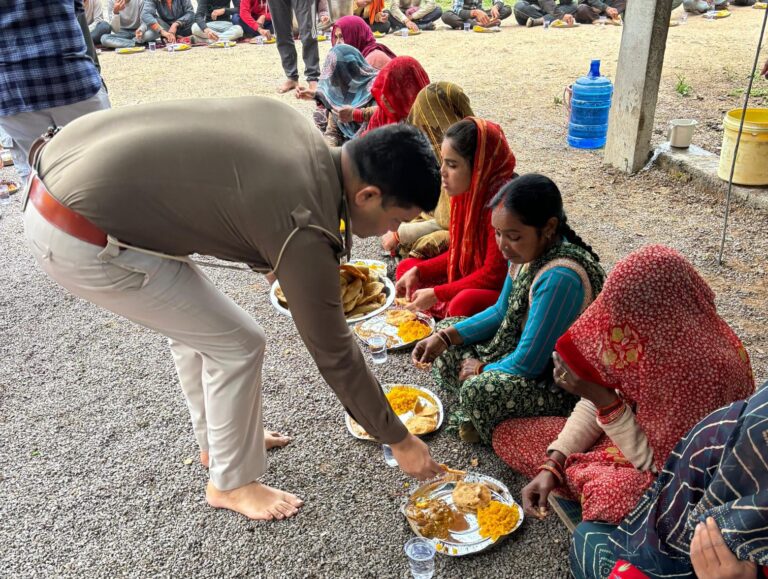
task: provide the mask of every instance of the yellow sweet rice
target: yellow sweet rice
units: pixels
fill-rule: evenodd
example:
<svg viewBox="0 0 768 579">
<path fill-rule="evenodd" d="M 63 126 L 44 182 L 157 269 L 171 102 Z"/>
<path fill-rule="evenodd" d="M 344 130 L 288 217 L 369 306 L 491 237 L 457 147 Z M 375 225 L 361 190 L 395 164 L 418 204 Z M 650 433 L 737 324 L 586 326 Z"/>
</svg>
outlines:
<svg viewBox="0 0 768 579">
<path fill-rule="evenodd" d="M 415 389 L 404 386 L 397 386 L 390 389 L 386 396 L 394 412 L 399 415 L 407 412 L 413 410 L 419 397 L 422 393 Z"/>
<path fill-rule="evenodd" d="M 402 339 L 405 344 L 413 341 L 419 340 L 429 335 L 430 331 L 431 331 L 428 325 L 418 320 L 410 320 L 412 321 L 405 322 L 398 327 L 398 336 Z"/>
<path fill-rule="evenodd" d="M 519 519 L 519 513 L 517 507 L 507 505 L 498 501 L 492 501 L 485 507 L 478 509 L 477 514 L 480 535 L 485 538 L 490 538 L 495 542 L 501 537 L 512 531 Z"/>
</svg>

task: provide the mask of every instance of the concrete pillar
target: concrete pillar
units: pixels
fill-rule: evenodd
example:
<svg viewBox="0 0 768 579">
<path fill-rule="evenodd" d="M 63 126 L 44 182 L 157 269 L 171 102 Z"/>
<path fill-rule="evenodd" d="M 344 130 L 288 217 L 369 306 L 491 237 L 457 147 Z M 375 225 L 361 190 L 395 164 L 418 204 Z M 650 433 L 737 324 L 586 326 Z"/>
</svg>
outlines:
<svg viewBox="0 0 768 579">
<path fill-rule="evenodd" d="M 650 145 L 672 5 L 672 0 L 634 0 L 627 3 L 624 26 L 621 42 L 612 107 L 609 117 L 609 128 L 604 156 L 605 162 L 625 172 L 634 173 L 645 165 L 650 155 Z"/>
</svg>

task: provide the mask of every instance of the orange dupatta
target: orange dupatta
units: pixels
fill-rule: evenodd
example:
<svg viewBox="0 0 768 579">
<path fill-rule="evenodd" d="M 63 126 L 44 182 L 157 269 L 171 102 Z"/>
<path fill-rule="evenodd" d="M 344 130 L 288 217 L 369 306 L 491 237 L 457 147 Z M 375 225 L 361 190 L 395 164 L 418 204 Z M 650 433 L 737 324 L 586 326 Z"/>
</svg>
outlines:
<svg viewBox="0 0 768 579">
<path fill-rule="evenodd" d="M 451 198 L 449 263 L 448 264 L 448 284 L 458 280 L 481 268 L 485 259 L 490 226 L 491 212 L 487 205 L 503 185 L 513 178 L 516 161 L 500 126 L 492 122 L 475 117 L 466 117 L 475 123 L 478 133 L 470 188 L 466 193 Z"/>
</svg>

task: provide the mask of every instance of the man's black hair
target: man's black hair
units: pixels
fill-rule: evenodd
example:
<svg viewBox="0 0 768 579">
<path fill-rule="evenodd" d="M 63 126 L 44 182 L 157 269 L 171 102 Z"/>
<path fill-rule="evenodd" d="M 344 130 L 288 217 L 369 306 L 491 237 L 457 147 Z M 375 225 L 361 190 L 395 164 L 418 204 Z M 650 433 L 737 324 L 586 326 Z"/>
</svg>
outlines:
<svg viewBox="0 0 768 579">
<path fill-rule="evenodd" d="M 438 162 L 430 142 L 420 130 L 410 125 L 396 124 L 376 129 L 344 145 L 361 180 L 366 184 L 378 187 L 382 191 L 384 207 L 394 205 L 405 208 L 417 207 L 425 211 L 432 211 L 436 206 L 440 195 L 441 183 Z"/>
</svg>

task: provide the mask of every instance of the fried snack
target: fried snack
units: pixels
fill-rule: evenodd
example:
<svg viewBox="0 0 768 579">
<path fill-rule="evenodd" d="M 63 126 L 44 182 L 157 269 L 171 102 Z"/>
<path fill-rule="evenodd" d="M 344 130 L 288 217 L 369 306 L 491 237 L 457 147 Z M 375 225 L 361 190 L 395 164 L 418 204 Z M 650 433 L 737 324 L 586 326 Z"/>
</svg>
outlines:
<svg viewBox="0 0 768 579">
<path fill-rule="evenodd" d="M 429 417 L 433 417 L 438 416 L 439 412 L 437 406 L 418 400 L 416 405 L 414 409 L 414 414 L 418 416 Z"/>
<path fill-rule="evenodd" d="M 362 281 L 367 281 L 368 277 L 368 268 L 364 266 L 357 267 L 349 264 L 343 264 L 339 266 L 341 275 L 348 274 L 352 279 L 356 278 Z M 365 268 L 363 272 L 361 268 Z"/>
<path fill-rule="evenodd" d="M 415 435 L 421 435 L 433 432 L 437 427 L 437 421 L 435 417 L 413 416 L 406 421 L 405 425 L 409 432 Z"/>
<path fill-rule="evenodd" d="M 377 303 L 367 303 L 369 304 L 359 305 L 347 313 L 345 312 L 347 317 L 352 318 L 364 315 L 374 311 L 379 308 L 381 304 Z"/>
<path fill-rule="evenodd" d="M 449 528 L 453 525 L 455 517 L 455 513 L 444 501 L 437 499 L 417 499 L 406 506 L 406 517 L 415 524 L 420 534 L 426 538 L 447 538 L 449 532 Z"/>
<path fill-rule="evenodd" d="M 400 309 L 394 309 L 387 312 L 386 317 L 386 323 L 390 325 L 397 326 L 409 321 L 417 320 L 418 318 L 416 314 L 408 310 Z M 397 298 L 396 301 L 401 298 Z"/>
<path fill-rule="evenodd" d="M 479 508 L 477 512 L 477 517 L 479 528 L 479 532 L 482 537 L 490 538 L 495 542 L 501 537 L 511 532 L 518 522 L 520 514 L 516 506 L 510 506 L 498 501 L 492 500 L 487 506 Z"/>
<path fill-rule="evenodd" d="M 282 306 L 287 308 L 288 306 L 287 301 L 283 292 L 281 288 L 279 286 L 275 288 L 275 296 L 278 301 Z"/>
<path fill-rule="evenodd" d="M 461 481 L 457 483 L 452 493 L 453 502 L 461 510 L 474 512 L 481 508 L 486 507 L 491 501 L 491 492 L 485 484 L 481 483 L 468 483 Z"/>
<path fill-rule="evenodd" d="M 394 303 L 397 306 L 406 306 L 409 302 L 407 298 L 403 297 L 399 297 L 395 298 Z"/>
<path fill-rule="evenodd" d="M 450 468 L 445 464 L 439 464 L 444 469 L 445 473 L 443 477 L 444 480 L 449 480 L 459 481 L 463 480 L 467 473 L 464 471 Z"/>
</svg>

